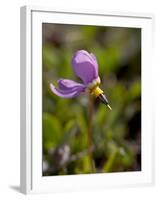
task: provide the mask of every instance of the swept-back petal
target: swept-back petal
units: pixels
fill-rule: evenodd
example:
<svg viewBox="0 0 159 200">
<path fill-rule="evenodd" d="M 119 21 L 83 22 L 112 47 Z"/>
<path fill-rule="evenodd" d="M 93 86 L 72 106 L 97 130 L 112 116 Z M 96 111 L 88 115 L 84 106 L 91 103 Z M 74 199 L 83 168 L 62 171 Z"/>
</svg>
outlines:
<svg viewBox="0 0 159 200">
<path fill-rule="evenodd" d="M 59 88 L 63 90 L 64 88 L 64 90 L 68 90 L 76 88 L 84 88 L 86 87 L 82 84 L 76 82 L 72 80 L 66 79 L 60 79 L 59 78 L 58 83 Z"/>
<path fill-rule="evenodd" d="M 60 79 L 58 82 L 58 88 L 56 88 L 51 82 L 50 87 L 53 93 L 60 97 L 67 98 L 72 98 L 77 96 L 83 92 L 85 91 L 85 86 L 82 84 L 77 83 L 74 81 L 66 79 Z"/>
<path fill-rule="evenodd" d="M 72 59 L 72 62 L 73 68 L 77 76 L 83 80 L 84 84 L 86 84 L 86 85 L 92 82 L 93 80 L 98 78 L 98 64 L 96 58 L 92 53 L 90 55 L 87 51 L 83 50 L 80 50 L 76 52 Z"/>
</svg>

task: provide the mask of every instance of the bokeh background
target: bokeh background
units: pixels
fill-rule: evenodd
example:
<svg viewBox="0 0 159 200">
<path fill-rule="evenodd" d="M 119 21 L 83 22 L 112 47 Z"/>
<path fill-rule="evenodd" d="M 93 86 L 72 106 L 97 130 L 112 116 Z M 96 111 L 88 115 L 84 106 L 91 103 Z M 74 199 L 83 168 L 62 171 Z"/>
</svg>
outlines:
<svg viewBox="0 0 159 200">
<path fill-rule="evenodd" d="M 137 28 L 109 27 L 76 25 L 52 24 L 44 23 L 42 28 L 43 44 L 43 61 L 43 124 L 43 176 L 78 174 L 115 172 L 136 171 L 141 170 L 141 29 Z M 107 96 L 113 110 L 109 111 L 105 106 L 96 100 L 94 100 L 94 107 L 92 119 L 93 121 L 92 135 L 93 145 L 92 152 L 88 151 L 88 125 L 89 121 L 88 108 L 88 96 L 84 94 L 72 99 L 65 99 L 58 97 L 52 93 L 49 86 L 50 82 L 56 85 L 59 78 L 71 79 L 80 82 L 72 70 L 71 61 L 73 54 L 79 49 L 84 49 L 95 54 L 97 58 L 99 66 L 99 74 L 102 82 L 101 87 Z M 93 170 L 89 155 L 91 154 L 93 162 Z"/>
</svg>

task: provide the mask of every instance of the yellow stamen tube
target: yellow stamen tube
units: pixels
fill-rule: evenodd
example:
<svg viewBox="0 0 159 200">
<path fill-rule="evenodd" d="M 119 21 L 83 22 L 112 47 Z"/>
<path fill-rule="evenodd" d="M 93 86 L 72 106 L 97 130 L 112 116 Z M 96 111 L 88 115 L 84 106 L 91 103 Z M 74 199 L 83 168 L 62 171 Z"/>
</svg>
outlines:
<svg viewBox="0 0 159 200">
<path fill-rule="evenodd" d="M 104 93 L 98 86 L 92 89 L 92 94 L 96 97 L 100 96 L 99 95 Z"/>
</svg>

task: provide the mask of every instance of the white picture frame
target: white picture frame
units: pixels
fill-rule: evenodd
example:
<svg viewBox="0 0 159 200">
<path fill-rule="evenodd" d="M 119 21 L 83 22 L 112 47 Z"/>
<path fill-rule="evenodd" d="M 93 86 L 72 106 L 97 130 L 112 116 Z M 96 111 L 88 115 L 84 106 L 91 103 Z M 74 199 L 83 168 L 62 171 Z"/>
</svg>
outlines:
<svg viewBox="0 0 159 200">
<path fill-rule="evenodd" d="M 26 194 L 31 193 L 56 192 L 67 191 L 75 191 L 91 189 L 104 189 L 108 187 L 134 186 L 145 185 L 151 185 L 154 181 L 154 159 L 153 120 L 153 115 L 152 80 L 152 52 L 153 30 L 153 17 L 151 14 L 125 13 L 98 11 L 80 11 L 78 10 L 70 11 L 59 9 L 43 8 L 32 6 L 25 6 L 21 8 L 21 175 L 21 192 Z M 43 177 L 42 174 L 42 131 L 41 127 L 42 121 L 42 90 L 41 86 L 42 78 L 42 28 L 41 24 L 44 22 L 72 24 L 79 24 L 130 27 L 137 27 L 142 29 L 142 170 L 138 172 L 110 173 L 102 174 L 80 175 L 59 176 Z"/>
</svg>

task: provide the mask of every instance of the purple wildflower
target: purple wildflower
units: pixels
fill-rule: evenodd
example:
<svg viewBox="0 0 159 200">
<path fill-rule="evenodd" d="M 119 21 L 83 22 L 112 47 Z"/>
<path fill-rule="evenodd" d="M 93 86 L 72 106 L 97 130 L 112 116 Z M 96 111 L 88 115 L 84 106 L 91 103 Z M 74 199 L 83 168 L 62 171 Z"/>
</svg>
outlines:
<svg viewBox="0 0 159 200">
<path fill-rule="evenodd" d="M 84 50 L 78 50 L 74 55 L 72 59 L 72 63 L 73 69 L 75 73 L 83 82 L 82 84 L 68 79 L 59 79 L 58 82 L 58 88 L 56 88 L 51 82 L 50 87 L 53 93 L 60 97 L 67 98 L 71 98 L 75 97 L 79 95 L 87 90 L 92 94 L 93 94 L 97 97 L 110 108 L 108 104 L 107 98 L 103 95 L 103 91 L 98 87 L 100 83 L 100 79 L 98 75 L 98 64 L 95 55 Z"/>
</svg>

